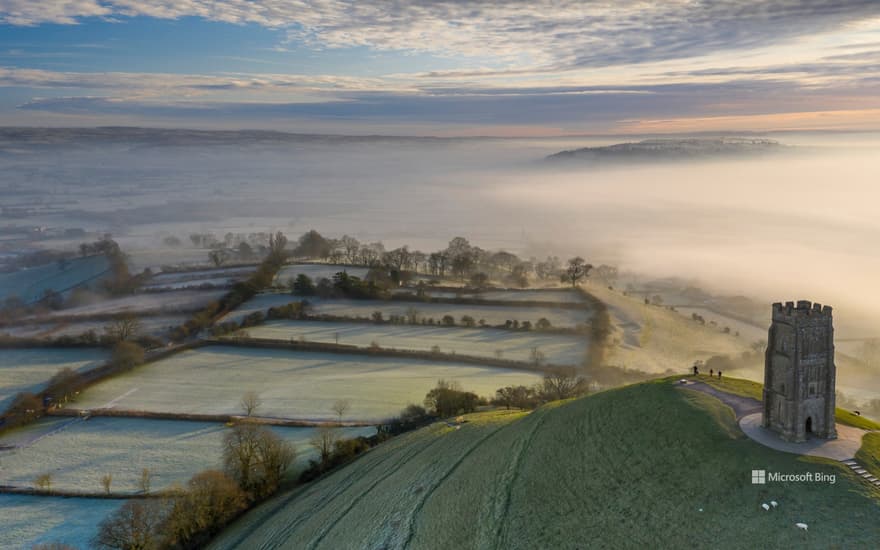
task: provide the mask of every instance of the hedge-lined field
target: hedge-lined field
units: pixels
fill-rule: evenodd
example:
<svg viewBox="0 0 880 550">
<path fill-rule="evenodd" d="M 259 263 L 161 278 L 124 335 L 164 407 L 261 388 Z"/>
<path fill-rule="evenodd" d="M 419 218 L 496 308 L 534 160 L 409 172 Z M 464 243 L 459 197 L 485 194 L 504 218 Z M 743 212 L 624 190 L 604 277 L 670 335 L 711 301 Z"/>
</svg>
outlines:
<svg viewBox="0 0 880 550">
<path fill-rule="evenodd" d="M 102 492 L 101 478 L 107 474 L 113 475 L 111 491 L 125 493 L 137 492 L 142 469 L 147 468 L 154 474 L 153 489 L 165 489 L 176 483 L 183 485 L 196 472 L 222 466 L 222 440 L 228 428 L 223 424 L 202 422 L 96 417 L 87 421 L 71 418 L 51 418 L 12 432 L 0 438 L 0 446 L 23 446 L 13 451 L 0 451 L 0 484 L 31 488 L 37 475 L 52 473 L 52 488 L 63 491 Z M 316 428 L 271 427 L 279 436 L 294 445 L 297 451 L 296 469 L 306 464 L 316 453 L 308 444 Z M 344 437 L 369 436 L 375 434 L 375 428 L 341 428 Z"/>
<path fill-rule="evenodd" d="M 534 349 L 543 355 L 546 364 L 578 366 L 583 363 L 588 345 L 587 337 L 579 335 L 548 334 L 532 331 L 514 331 L 486 328 L 435 327 L 402 325 L 377 325 L 361 323 L 306 321 L 272 321 L 260 326 L 247 328 L 250 337 L 284 340 L 300 340 L 368 347 L 375 344 L 383 348 L 390 348 L 429 351 L 436 346 L 440 352 L 483 357 L 493 357 L 526 362 L 532 361 Z"/>
<path fill-rule="evenodd" d="M 240 412 L 240 397 L 247 391 L 257 392 L 263 401 L 262 415 L 307 420 L 329 420 L 335 418 L 330 406 L 340 398 L 351 401 L 350 420 L 377 421 L 388 418 L 410 403 L 420 403 L 439 378 L 458 380 L 464 388 L 482 395 L 493 395 L 497 388 L 513 384 L 532 384 L 541 379 L 538 375 L 526 371 L 452 363 L 328 353 L 310 353 L 271 349 L 255 349 L 221 346 L 209 346 L 196 350 L 190 350 L 111 378 L 86 390 L 73 406 L 84 409 L 99 408 L 111 403 L 117 409 L 184 413 L 235 414 Z"/>
<path fill-rule="evenodd" d="M 64 348 L 29 348 L 25 349 L 0 349 L 0 411 L 5 410 L 11 403 L 15 395 L 20 392 L 37 392 L 44 388 L 50 378 L 64 367 L 78 370 L 90 368 L 101 364 L 109 357 L 109 353 L 104 349 Z"/>
</svg>

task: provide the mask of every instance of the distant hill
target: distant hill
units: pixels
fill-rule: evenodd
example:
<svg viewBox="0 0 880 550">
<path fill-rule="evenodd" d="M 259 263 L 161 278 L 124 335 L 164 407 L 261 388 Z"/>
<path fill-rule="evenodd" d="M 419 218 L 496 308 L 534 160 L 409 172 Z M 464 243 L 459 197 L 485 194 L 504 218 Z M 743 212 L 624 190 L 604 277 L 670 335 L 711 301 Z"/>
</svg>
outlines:
<svg viewBox="0 0 880 550">
<path fill-rule="evenodd" d="M 684 160 L 717 157 L 748 156 L 780 152 L 787 148 L 776 141 L 762 138 L 717 137 L 713 138 L 650 139 L 637 142 L 621 143 L 607 146 L 591 147 L 564 151 L 545 157 L 550 161 L 595 161 Z"/>
<path fill-rule="evenodd" d="M 806 535 L 794 526 L 798 521 L 809 524 L 810 547 L 874 547 L 880 538 L 880 494 L 859 481 L 840 464 L 773 451 L 749 440 L 738 430 L 731 410 L 706 394 L 677 389 L 672 380 L 660 380 L 613 390 L 569 402 L 551 404 L 529 414 L 509 411 L 473 414 L 459 430 L 440 422 L 383 444 L 325 478 L 274 498 L 245 516 L 220 535 L 209 548 L 417 549 L 482 548 L 758 548 L 803 546 Z M 836 483 L 817 486 L 791 484 L 751 485 L 752 468 L 789 473 L 821 472 L 836 475 Z M 766 513 L 760 504 L 774 499 L 780 508 Z"/>
</svg>

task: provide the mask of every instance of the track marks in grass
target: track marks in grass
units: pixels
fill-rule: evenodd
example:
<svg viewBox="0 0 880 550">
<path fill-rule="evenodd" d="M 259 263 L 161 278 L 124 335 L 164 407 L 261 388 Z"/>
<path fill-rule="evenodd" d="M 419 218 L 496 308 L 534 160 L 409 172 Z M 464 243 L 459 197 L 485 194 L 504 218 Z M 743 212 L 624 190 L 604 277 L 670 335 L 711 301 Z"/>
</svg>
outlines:
<svg viewBox="0 0 880 550">
<path fill-rule="evenodd" d="M 413 458 L 427 451 L 440 442 L 444 438 L 436 434 L 434 440 L 423 446 L 412 446 L 415 452 L 403 453 L 398 453 L 393 465 L 390 467 L 365 489 L 355 496 L 342 510 L 332 522 L 325 523 L 324 527 L 318 535 L 317 538 L 312 540 L 306 547 L 310 549 L 315 549 L 340 521 L 364 498 L 381 483 L 397 472 L 398 467 L 408 463 Z M 325 504 L 331 502 L 328 498 Z M 360 478 L 363 479 L 365 476 L 361 474 Z"/>
<path fill-rule="evenodd" d="M 510 546 L 503 543 L 508 534 L 508 519 L 513 488 L 516 484 L 521 474 L 520 470 L 523 458 L 529 450 L 538 430 L 546 418 L 546 411 L 535 411 L 540 414 L 526 438 L 522 439 L 522 444 L 514 451 L 515 457 L 508 471 L 510 476 L 500 484 L 503 488 L 500 502 L 496 502 L 493 521 L 496 526 L 494 536 L 494 547 L 499 550 Z"/>
<path fill-rule="evenodd" d="M 497 427 L 468 447 L 452 465 L 426 490 L 424 490 L 415 507 L 409 515 L 406 528 L 407 532 L 406 538 L 403 544 L 404 548 L 410 547 L 415 532 L 415 524 L 420 513 L 426 502 L 434 493 L 437 488 L 445 482 L 474 451 L 488 440 L 494 436 L 503 428 L 508 424 L 504 423 Z"/>
</svg>

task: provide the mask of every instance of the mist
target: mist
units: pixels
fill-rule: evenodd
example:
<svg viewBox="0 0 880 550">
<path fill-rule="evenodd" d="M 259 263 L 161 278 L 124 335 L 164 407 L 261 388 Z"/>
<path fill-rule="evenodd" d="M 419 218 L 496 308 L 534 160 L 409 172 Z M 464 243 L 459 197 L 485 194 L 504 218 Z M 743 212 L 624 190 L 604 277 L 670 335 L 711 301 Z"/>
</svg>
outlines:
<svg viewBox="0 0 880 550">
<path fill-rule="evenodd" d="M 1 149 L 3 224 L 42 224 L 111 232 L 127 252 L 158 246 L 163 236 L 208 232 L 281 230 L 293 237 L 311 228 L 331 236 L 352 235 L 362 240 L 429 250 L 441 248 L 458 234 L 485 248 L 504 249 L 527 256 L 582 255 L 594 264 L 609 263 L 646 278 L 679 276 L 716 293 L 747 296 L 766 301 L 809 299 L 834 306 L 839 332 L 850 338 L 879 337 L 880 297 L 872 288 L 880 267 L 880 223 L 876 182 L 880 169 L 880 136 L 873 134 L 784 134 L 775 138 L 794 149 L 785 154 L 754 158 L 605 165 L 549 164 L 543 157 L 564 149 L 632 141 L 640 138 L 456 139 L 335 138 L 267 136 L 256 139 L 231 133 L 206 142 L 205 137 L 148 132 L 133 135 L 122 132 L 121 137 L 78 139 L 75 132 L 61 137 L 7 140 Z M 26 209 L 25 215 L 9 216 L 12 207 Z"/>
</svg>

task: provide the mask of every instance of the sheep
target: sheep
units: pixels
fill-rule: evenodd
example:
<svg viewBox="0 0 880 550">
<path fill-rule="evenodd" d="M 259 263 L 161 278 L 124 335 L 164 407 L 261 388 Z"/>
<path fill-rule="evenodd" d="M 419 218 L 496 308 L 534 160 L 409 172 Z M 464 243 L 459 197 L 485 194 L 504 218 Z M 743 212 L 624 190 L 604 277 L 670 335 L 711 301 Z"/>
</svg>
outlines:
<svg viewBox="0 0 880 550">
<path fill-rule="evenodd" d="M 795 524 L 795 526 L 799 529 L 806 531 L 808 530 L 808 525 L 804 523 L 799 523 L 801 522 Z"/>
<path fill-rule="evenodd" d="M 771 501 L 770 504 L 773 508 L 776 508 L 778 505 L 779 504 L 775 501 Z"/>
<path fill-rule="evenodd" d="M 770 506 L 768 504 L 764 503 L 762 503 L 762 507 L 765 511 L 769 511 L 770 510 Z"/>
</svg>

